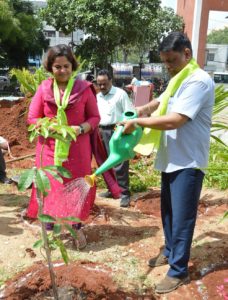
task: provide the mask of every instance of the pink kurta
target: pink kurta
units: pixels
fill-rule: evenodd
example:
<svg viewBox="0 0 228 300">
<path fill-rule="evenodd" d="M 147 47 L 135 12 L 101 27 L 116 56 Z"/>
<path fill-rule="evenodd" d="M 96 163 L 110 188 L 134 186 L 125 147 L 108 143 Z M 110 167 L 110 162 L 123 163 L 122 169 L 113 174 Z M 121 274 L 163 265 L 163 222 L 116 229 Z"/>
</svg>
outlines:
<svg viewBox="0 0 228 300">
<path fill-rule="evenodd" d="M 91 132 L 99 125 L 100 118 L 95 96 L 91 88 L 91 84 L 85 81 L 76 80 L 70 96 L 68 106 L 65 111 L 68 119 L 68 125 L 78 125 L 84 122 L 88 122 L 91 126 Z M 95 187 L 91 188 L 84 203 L 85 203 L 82 211 L 78 213 L 77 210 L 72 209 L 80 199 L 80 194 L 76 195 L 73 203 L 69 203 L 69 199 L 64 199 L 60 191 L 63 187 L 62 184 L 51 177 L 50 179 L 51 187 L 48 196 L 44 198 L 44 213 L 57 217 L 77 216 L 82 220 L 85 220 L 88 216 L 95 199 L 96 189 Z M 78 136 L 76 142 L 72 141 L 67 162 L 63 162 L 63 166 L 71 172 L 73 178 L 69 179 L 63 178 L 64 184 L 76 178 L 83 177 L 86 175 L 91 174 L 91 164 L 92 152 L 90 138 L 90 133 L 86 133 Z M 42 82 L 33 98 L 29 108 L 28 119 L 28 124 L 35 124 L 38 118 L 47 117 L 51 118 L 56 116 L 57 108 L 54 98 L 53 91 L 53 80 L 50 78 Z M 43 157 L 42 166 L 54 165 L 54 155 L 55 139 L 48 138 L 45 143 L 43 151 Z M 35 193 L 35 189 L 33 186 L 32 193 L 27 212 L 27 215 L 32 218 L 37 218 L 38 206 Z M 43 137 L 39 137 L 36 149 L 36 166 L 40 167 L 40 157 L 41 147 L 44 141 Z"/>
</svg>

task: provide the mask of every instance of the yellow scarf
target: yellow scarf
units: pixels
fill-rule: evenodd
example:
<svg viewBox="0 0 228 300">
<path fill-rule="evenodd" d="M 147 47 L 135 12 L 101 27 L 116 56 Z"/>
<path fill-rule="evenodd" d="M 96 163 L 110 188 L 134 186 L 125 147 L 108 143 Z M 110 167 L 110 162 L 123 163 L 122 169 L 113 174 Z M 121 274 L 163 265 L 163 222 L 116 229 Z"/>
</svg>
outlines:
<svg viewBox="0 0 228 300">
<path fill-rule="evenodd" d="M 173 97 L 177 90 L 185 79 L 196 71 L 199 67 L 199 66 L 193 57 L 190 62 L 178 73 L 170 80 L 168 85 L 164 93 L 163 94 L 161 102 L 158 108 L 153 115 L 156 116 L 162 116 L 166 114 L 167 110 L 168 104 L 170 97 Z M 135 151 L 143 155 L 150 155 L 153 151 L 157 151 L 159 148 L 161 139 L 162 131 L 157 129 L 145 128 L 141 139 L 134 149 L 134 151 Z"/>
<path fill-rule="evenodd" d="M 60 92 L 56 81 L 54 78 L 54 96 L 57 107 L 57 119 L 58 125 L 67 125 L 68 123 L 67 117 L 65 111 L 66 108 L 68 104 L 70 95 L 74 84 L 75 79 L 74 78 L 75 74 L 73 74 L 69 80 L 66 88 L 61 103 L 60 96 Z M 58 140 L 55 141 L 54 163 L 57 166 L 62 166 L 62 163 L 67 160 L 69 152 L 70 146 L 70 141 L 66 139 L 66 142 L 65 142 Z"/>
</svg>

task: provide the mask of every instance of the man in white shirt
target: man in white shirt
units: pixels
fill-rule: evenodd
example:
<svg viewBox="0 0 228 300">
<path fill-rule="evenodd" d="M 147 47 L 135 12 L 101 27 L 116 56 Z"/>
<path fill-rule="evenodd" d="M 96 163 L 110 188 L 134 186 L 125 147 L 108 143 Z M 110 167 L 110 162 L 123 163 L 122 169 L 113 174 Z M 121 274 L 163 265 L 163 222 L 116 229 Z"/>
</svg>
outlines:
<svg viewBox="0 0 228 300">
<path fill-rule="evenodd" d="M 152 100 L 150 103 L 137 109 L 139 116 L 147 112 L 149 115 L 164 103 L 165 95 L 171 90 L 173 91 L 168 98 L 168 103 L 166 113 L 145 118 L 140 118 L 124 122 L 125 126 L 124 133 L 131 133 L 137 125 L 157 130 L 161 130 L 160 141 L 155 163 L 155 168 L 161 171 L 161 210 L 163 229 L 165 237 L 165 242 L 164 249 L 157 258 L 150 259 L 148 263 L 150 267 L 154 267 L 169 264 L 169 269 L 167 274 L 163 280 L 156 285 L 155 291 L 158 293 L 168 293 L 176 289 L 181 285 L 189 282 L 189 274 L 188 265 L 192 240 L 197 214 L 197 208 L 204 176 L 204 170 L 207 166 L 208 161 L 210 137 L 210 129 L 214 99 L 214 83 L 208 74 L 198 67 L 195 67 L 193 72 L 189 72 L 187 76 L 183 76 L 183 70 L 190 70 L 194 63 L 192 56 L 192 49 L 190 40 L 182 32 L 173 32 L 164 38 L 159 48 L 161 59 L 165 65 L 172 79 L 166 91 L 157 99 Z M 174 81 L 178 89 L 174 90 Z"/>
<path fill-rule="evenodd" d="M 97 78 L 97 84 L 101 91 L 97 94 L 97 98 L 98 106 L 101 118 L 100 125 L 99 124 L 100 130 L 105 147 L 108 154 L 110 153 L 109 142 L 112 136 L 114 129 L 116 125 L 121 119 L 124 112 L 130 110 L 132 111 L 134 109 L 132 104 L 126 92 L 120 88 L 112 86 L 112 78 L 108 70 L 103 69 L 99 71 Z M 129 178 L 129 161 L 125 161 L 114 168 L 116 175 L 118 183 L 122 190 L 121 195 L 120 207 L 128 207 L 130 203 Z M 108 191 L 101 194 L 99 196 L 108 198 L 112 197 L 111 193 Z"/>
</svg>

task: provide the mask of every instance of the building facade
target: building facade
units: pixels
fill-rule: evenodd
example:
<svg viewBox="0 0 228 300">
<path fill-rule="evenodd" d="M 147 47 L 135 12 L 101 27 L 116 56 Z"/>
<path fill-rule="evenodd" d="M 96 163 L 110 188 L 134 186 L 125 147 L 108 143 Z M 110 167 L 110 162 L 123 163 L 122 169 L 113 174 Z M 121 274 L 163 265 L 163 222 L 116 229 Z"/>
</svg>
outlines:
<svg viewBox="0 0 228 300">
<path fill-rule="evenodd" d="M 45 37 L 49 40 L 49 47 L 51 47 L 60 44 L 64 44 L 68 45 L 73 48 L 82 43 L 82 42 L 85 38 L 85 36 L 82 30 L 76 30 L 70 34 L 66 35 L 62 32 L 57 30 L 52 26 L 48 25 L 44 22 L 44 29 L 43 29 Z M 47 5 L 46 1 L 42 0 L 37 1 L 35 0 L 31 0 L 35 10 L 38 10 L 45 7 Z M 37 56 L 35 57 L 30 57 L 29 60 L 29 65 L 31 66 L 40 67 L 42 58 Z"/>
<path fill-rule="evenodd" d="M 193 55 L 197 60 L 201 67 L 204 67 L 206 59 L 205 60 L 206 51 L 205 51 L 208 23 L 209 14 L 210 10 L 223 11 L 228 11 L 228 0 L 177 0 L 177 14 L 183 17 L 185 25 L 184 31 L 186 32 L 192 43 L 193 49 Z"/>
<path fill-rule="evenodd" d="M 228 72 L 228 45 L 227 45 L 207 44 L 206 47 L 205 64 L 204 68 L 207 72 L 211 73 L 216 72 Z"/>
</svg>

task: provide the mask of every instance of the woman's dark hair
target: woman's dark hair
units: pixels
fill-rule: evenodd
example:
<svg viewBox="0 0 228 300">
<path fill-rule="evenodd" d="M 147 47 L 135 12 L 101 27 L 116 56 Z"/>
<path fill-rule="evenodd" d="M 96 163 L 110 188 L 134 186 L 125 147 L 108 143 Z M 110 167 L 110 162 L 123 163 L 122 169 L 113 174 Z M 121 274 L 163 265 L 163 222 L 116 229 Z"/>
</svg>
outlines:
<svg viewBox="0 0 228 300">
<path fill-rule="evenodd" d="M 97 76 L 105 76 L 106 75 L 110 81 L 112 78 L 112 77 L 110 73 L 107 69 L 103 69 L 99 71 Z"/>
<path fill-rule="evenodd" d="M 189 48 L 191 51 L 192 54 L 192 47 L 191 43 L 189 39 L 184 33 L 180 32 L 171 32 L 168 36 L 163 39 L 159 46 L 159 52 L 164 52 L 171 51 L 182 52 L 185 48 Z"/>
<path fill-rule="evenodd" d="M 65 56 L 67 59 L 72 65 L 72 70 L 74 71 L 77 69 L 78 65 L 78 64 L 74 55 L 70 47 L 64 44 L 60 44 L 50 48 L 47 53 L 46 58 L 44 62 L 44 66 L 47 71 L 52 72 L 52 66 L 57 56 L 58 57 Z"/>
</svg>

